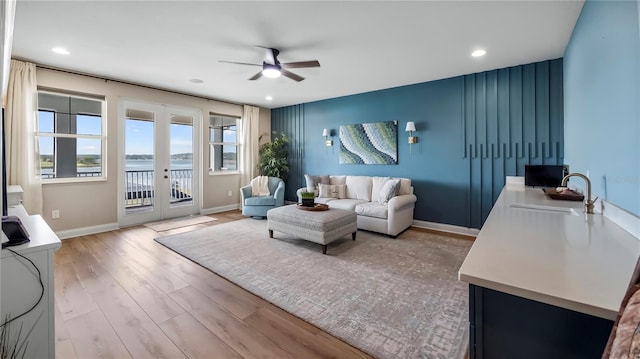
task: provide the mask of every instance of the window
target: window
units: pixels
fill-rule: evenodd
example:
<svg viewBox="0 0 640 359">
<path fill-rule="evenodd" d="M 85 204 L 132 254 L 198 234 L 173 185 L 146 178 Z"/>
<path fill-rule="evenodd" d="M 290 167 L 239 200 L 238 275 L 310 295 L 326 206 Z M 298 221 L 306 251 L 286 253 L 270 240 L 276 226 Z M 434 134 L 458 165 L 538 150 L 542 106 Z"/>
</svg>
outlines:
<svg viewBox="0 0 640 359">
<path fill-rule="evenodd" d="M 37 137 L 39 142 L 41 175 L 44 180 L 79 178 L 95 177 L 104 178 L 104 150 L 105 143 L 103 114 L 104 100 L 92 98 L 67 95 L 40 91 L 38 95 L 38 130 Z"/>
<path fill-rule="evenodd" d="M 219 116 L 221 115 L 210 114 L 209 123 L 209 134 L 210 162 L 209 167 L 211 173 L 221 173 L 233 171 L 234 172 L 238 171 L 238 152 L 239 145 L 237 139 L 239 119 L 238 118 Z"/>
</svg>

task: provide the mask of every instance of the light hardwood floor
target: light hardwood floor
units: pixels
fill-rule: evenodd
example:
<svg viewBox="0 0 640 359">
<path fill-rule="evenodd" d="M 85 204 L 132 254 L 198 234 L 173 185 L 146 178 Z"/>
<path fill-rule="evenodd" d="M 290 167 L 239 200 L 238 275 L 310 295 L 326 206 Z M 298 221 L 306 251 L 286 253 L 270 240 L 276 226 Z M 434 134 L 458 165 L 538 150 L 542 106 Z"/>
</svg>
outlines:
<svg viewBox="0 0 640 359">
<path fill-rule="evenodd" d="M 366 354 L 323 331 L 291 315 L 155 242 L 154 237 L 202 228 L 243 218 L 238 210 L 212 215 L 217 221 L 157 233 L 143 226 L 65 240 L 55 255 L 56 358 L 260 358 L 370 358 Z"/>
</svg>

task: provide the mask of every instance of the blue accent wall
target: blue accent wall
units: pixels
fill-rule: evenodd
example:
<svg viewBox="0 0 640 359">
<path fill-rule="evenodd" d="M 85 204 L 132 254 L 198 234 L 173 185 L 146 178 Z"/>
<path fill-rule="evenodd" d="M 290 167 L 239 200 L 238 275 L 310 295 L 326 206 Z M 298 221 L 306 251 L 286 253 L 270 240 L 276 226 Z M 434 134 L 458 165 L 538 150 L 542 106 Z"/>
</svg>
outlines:
<svg viewBox="0 0 640 359">
<path fill-rule="evenodd" d="M 303 174 L 364 175 L 406 177 L 411 179 L 418 198 L 414 218 L 419 220 L 477 228 L 481 227 L 503 186 L 507 175 L 524 175 L 524 164 L 563 164 L 563 72 L 562 58 L 537 63 L 343 97 L 280 108 L 272 110 L 272 130 L 284 132 L 291 137 L 290 158 L 291 171 L 287 184 L 287 200 L 295 200 L 295 189 L 305 186 Z M 342 165 L 338 164 L 339 144 L 338 132 L 341 125 L 398 120 L 398 165 Z M 419 142 L 410 146 L 404 129 L 408 121 L 415 121 Z M 327 148 L 322 132 L 325 127 L 332 130 L 334 145 Z"/>
<path fill-rule="evenodd" d="M 565 156 L 573 171 L 589 174 L 594 194 L 640 217 L 640 32 L 638 1 L 591 1 L 585 2 L 565 53 L 564 61 L 565 105 Z M 584 187 L 582 183 L 575 184 Z"/>
</svg>

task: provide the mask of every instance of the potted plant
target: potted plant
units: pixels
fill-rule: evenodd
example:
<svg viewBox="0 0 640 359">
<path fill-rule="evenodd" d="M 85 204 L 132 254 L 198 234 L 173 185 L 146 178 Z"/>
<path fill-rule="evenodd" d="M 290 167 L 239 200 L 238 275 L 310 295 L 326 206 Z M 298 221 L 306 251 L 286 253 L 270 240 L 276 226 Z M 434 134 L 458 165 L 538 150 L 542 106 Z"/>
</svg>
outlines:
<svg viewBox="0 0 640 359">
<path fill-rule="evenodd" d="M 277 177 L 286 180 L 289 169 L 288 164 L 288 148 L 289 138 L 283 133 L 278 133 L 274 131 L 271 142 L 262 144 L 259 149 L 259 160 L 257 166 L 258 173 L 264 176 Z M 260 139 L 265 135 L 263 134 Z"/>
<path fill-rule="evenodd" d="M 28 338 L 32 333 L 40 319 L 39 317 L 27 332 L 23 334 L 23 327 L 21 322 L 17 331 L 10 328 L 12 321 L 8 315 L 6 315 L 2 324 L 2 328 L 0 332 L 0 359 L 12 359 L 25 358 L 27 347 L 29 343 Z"/>
<path fill-rule="evenodd" d="M 307 207 L 314 207 L 315 203 L 314 198 L 315 200 L 315 193 L 313 192 L 306 192 L 306 191 L 300 193 L 301 201 L 302 201 L 301 205 Z"/>
</svg>

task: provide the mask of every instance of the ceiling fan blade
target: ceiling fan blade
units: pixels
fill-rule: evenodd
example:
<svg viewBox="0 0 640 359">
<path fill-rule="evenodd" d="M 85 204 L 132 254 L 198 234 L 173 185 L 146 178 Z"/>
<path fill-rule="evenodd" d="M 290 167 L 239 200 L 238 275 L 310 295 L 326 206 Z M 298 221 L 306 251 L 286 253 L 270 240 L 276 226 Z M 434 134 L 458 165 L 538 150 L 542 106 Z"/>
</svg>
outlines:
<svg viewBox="0 0 640 359">
<path fill-rule="evenodd" d="M 262 71 L 259 72 L 252 77 L 248 79 L 250 80 L 256 80 L 262 77 Z"/>
<path fill-rule="evenodd" d="M 224 63 L 237 64 L 241 65 L 256 66 L 262 66 L 262 64 L 255 64 L 251 63 L 237 62 L 231 61 L 219 60 L 220 63 Z"/>
<path fill-rule="evenodd" d="M 305 79 L 304 78 L 298 75 L 288 71 L 284 69 L 281 69 L 281 73 L 282 75 L 291 79 L 298 82 L 299 82 Z"/>
<path fill-rule="evenodd" d="M 320 63 L 316 60 L 311 60 L 313 61 L 301 61 L 297 62 L 281 63 L 282 68 L 303 68 L 320 67 Z"/>
</svg>

